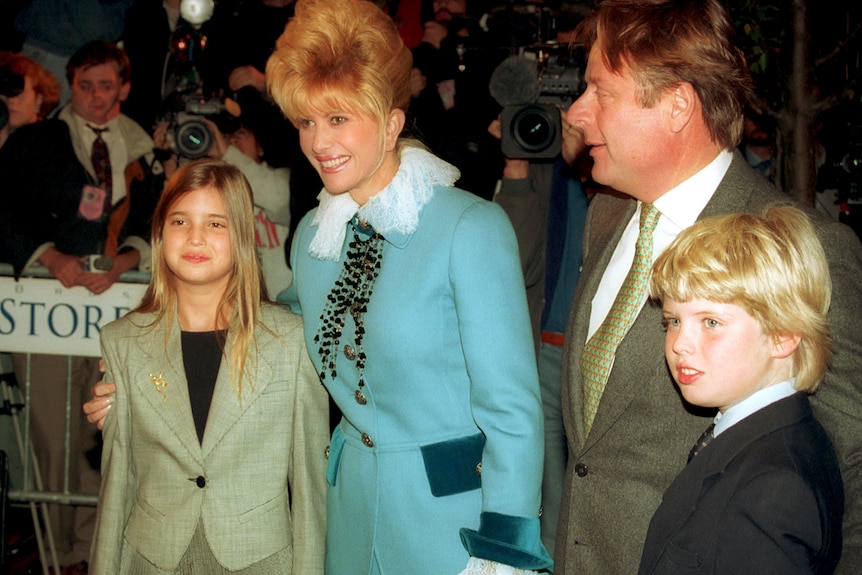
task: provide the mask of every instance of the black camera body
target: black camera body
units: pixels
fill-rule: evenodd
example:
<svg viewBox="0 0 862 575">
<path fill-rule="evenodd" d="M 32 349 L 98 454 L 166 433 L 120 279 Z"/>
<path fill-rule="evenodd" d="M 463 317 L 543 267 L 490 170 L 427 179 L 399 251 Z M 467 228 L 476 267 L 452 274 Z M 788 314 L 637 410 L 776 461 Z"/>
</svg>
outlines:
<svg viewBox="0 0 862 575">
<path fill-rule="evenodd" d="M 192 160 L 198 159 L 207 155 L 214 141 L 214 136 L 207 125 L 203 120 L 205 118 L 214 122 L 222 132 L 228 133 L 236 130 L 239 126 L 239 106 L 231 99 L 216 97 L 205 98 L 196 96 L 187 96 L 181 100 L 180 109 L 171 114 L 169 120 L 171 124 L 168 133 L 172 151 L 185 158 Z"/>
<path fill-rule="evenodd" d="M 0 68 L 0 95 L 7 97 L 14 97 L 20 94 L 23 90 L 25 81 L 23 76 L 7 68 Z M 9 121 L 9 113 L 7 105 L 4 101 L 0 101 L 0 129 L 5 128 Z"/>
<path fill-rule="evenodd" d="M 562 133 L 561 110 L 565 111 L 584 90 L 584 82 L 581 69 L 566 59 L 552 54 L 539 68 L 539 96 L 535 102 L 517 106 L 504 106 L 501 115 L 501 148 L 504 156 L 515 159 L 552 159 L 560 153 L 562 145 Z"/>
</svg>

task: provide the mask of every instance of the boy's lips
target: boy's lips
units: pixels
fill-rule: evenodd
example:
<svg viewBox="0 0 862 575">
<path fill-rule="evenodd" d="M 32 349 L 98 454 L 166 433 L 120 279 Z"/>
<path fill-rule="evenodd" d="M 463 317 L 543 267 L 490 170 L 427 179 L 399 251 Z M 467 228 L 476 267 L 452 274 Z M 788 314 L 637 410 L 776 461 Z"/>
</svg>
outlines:
<svg viewBox="0 0 862 575">
<path fill-rule="evenodd" d="M 681 385 L 688 385 L 695 382 L 702 374 L 700 371 L 688 366 L 678 364 L 676 368 L 677 380 Z"/>
</svg>

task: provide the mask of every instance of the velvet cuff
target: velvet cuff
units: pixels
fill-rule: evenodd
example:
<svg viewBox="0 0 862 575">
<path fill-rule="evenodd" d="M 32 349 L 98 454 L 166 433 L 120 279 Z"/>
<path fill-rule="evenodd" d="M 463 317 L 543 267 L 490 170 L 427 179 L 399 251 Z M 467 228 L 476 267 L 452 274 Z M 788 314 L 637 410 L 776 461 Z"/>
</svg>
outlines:
<svg viewBox="0 0 862 575">
<path fill-rule="evenodd" d="M 481 512 L 479 531 L 465 528 L 460 529 L 460 536 L 463 544 L 471 556 L 529 570 L 553 570 L 553 561 L 541 542 L 539 519 L 513 516 L 490 512 Z"/>
</svg>

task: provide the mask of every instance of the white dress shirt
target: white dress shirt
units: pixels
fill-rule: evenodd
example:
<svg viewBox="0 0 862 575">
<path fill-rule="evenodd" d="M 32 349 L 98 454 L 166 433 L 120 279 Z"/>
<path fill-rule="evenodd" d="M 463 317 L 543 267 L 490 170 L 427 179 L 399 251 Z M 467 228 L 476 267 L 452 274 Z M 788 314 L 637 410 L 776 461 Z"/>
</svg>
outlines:
<svg viewBox="0 0 862 575">
<path fill-rule="evenodd" d="M 667 192 L 653 203 L 661 215 L 654 233 L 652 258 L 653 262 L 681 231 L 694 223 L 709 201 L 729 168 L 732 158 L 732 153 L 724 150 L 709 164 L 691 177 Z M 632 265 L 638 234 L 641 203 L 628 224 L 606 269 L 593 299 L 588 338 L 592 336 L 606 317 Z M 644 294 L 642 305 L 646 302 L 647 294 Z"/>
</svg>

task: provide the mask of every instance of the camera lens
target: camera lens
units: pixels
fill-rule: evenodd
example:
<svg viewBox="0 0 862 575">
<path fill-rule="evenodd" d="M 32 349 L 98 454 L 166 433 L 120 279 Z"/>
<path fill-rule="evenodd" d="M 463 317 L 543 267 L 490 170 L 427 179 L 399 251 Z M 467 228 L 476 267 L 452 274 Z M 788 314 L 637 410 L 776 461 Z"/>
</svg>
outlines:
<svg viewBox="0 0 862 575">
<path fill-rule="evenodd" d="M 546 159 L 555 157 L 561 150 L 562 138 L 560 113 L 556 105 L 545 103 L 535 103 L 522 106 L 508 106 L 503 108 L 501 115 L 501 149 L 504 155 L 509 158 L 525 158 Z"/>
<path fill-rule="evenodd" d="M 528 106 L 515 116 L 512 126 L 514 139 L 526 152 L 537 152 L 545 149 L 552 143 L 555 135 L 554 125 L 545 108 Z"/>
<path fill-rule="evenodd" d="M 184 122 L 177 127 L 175 141 L 178 153 L 183 156 L 190 159 L 198 159 L 204 157 L 207 153 L 212 143 L 213 138 L 207 126 L 200 120 L 192 119 Z"/>
</svg>

